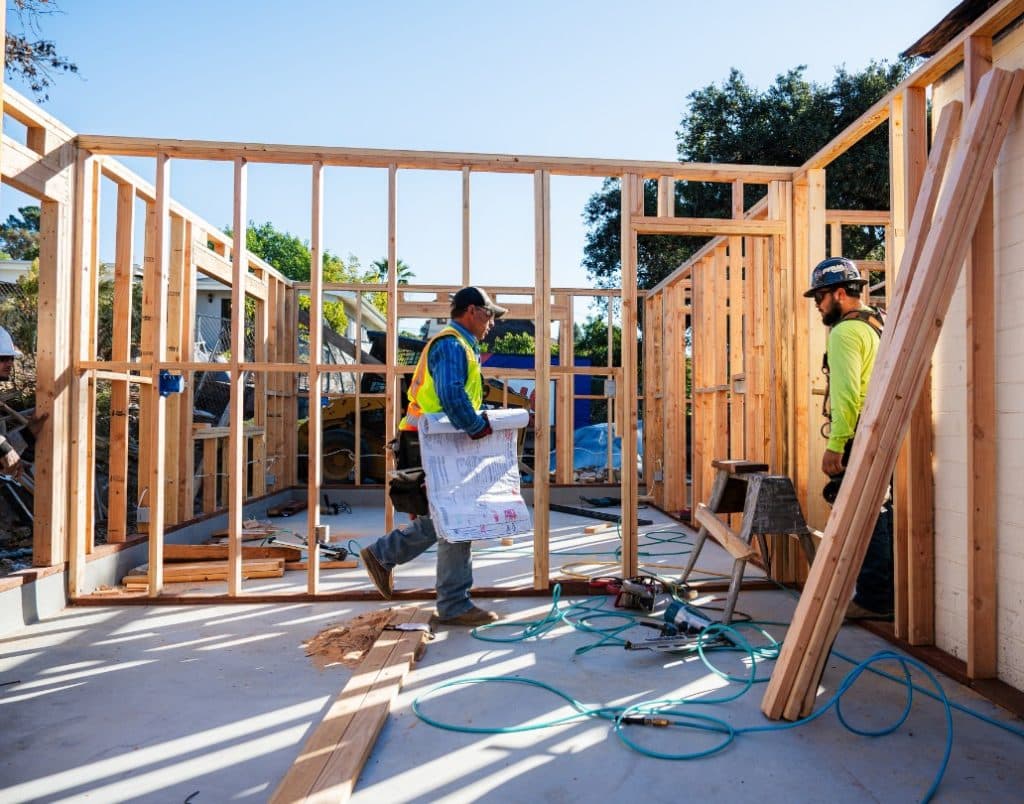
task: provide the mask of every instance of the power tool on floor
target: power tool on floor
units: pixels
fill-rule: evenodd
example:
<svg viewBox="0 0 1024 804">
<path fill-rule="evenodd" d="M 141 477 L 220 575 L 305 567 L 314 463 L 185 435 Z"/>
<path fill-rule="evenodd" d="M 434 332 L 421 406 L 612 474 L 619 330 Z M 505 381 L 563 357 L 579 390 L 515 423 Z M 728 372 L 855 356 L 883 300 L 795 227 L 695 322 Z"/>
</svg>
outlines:
<svg viewBox="0 0 1024 804">
<path fill-rule="evenodd" d="M 657 595 L 660 590 L 660 583 L 653 578 L 642 576 L 638 576 L 622 580 L 614 604 L 616 608 L 633 609 L 646 612 L 653 611 Z"/>
</svg>

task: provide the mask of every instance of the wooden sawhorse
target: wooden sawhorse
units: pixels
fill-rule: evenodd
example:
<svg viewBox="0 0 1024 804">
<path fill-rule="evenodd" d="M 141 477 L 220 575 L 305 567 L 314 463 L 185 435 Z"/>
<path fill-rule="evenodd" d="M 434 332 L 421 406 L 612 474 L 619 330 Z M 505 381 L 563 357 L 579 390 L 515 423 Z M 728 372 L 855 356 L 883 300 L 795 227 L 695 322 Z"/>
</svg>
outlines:
<svg viewBox="0 0 1024 804">
<path fill-rule="evenodd" d="M 692 571 L 709 533 L 734 559 L 731 580 L 721 621 L 728 625 L 731 621 L 741 586 L 746 563 L 755 553 L 751 543 L 752 536 L 757 538 L 763 558 L 768 561 L 766 535 L 774 533 L 798 536 L 808 563 L 814 562 L 815 548 L 810 529 L 806 524 L 792 482 L 787 475 L 767 475 L 768 465 L 740 460 L 713 460 L 712 465 L 717 471 L 708 504 L 698 504 L 696 517 L 701 526 L 694 547 L 680 581 L 683 585 Z M 739 534 L 735 533 L 715 514 L 743 513 Z"/>
</svg>

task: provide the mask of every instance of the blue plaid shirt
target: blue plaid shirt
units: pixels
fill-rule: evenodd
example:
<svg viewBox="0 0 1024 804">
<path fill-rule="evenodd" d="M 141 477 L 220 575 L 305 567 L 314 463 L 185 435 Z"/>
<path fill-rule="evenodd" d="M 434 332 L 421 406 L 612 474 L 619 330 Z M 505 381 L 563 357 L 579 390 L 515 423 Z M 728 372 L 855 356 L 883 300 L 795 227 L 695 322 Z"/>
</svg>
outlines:
<svg viewBox="0 0 1024 804">
<path fill-rule="evenodd" d="M 455 337 L 444 337 L 434 341 L 428 352 L 428 367 L 443 409 L 453 426 L 471 435 L 475 434 L 484 429 L 487 423 L 474 409 L 464 387 L 468 376 L 468 368 L 465 349 Z M 449 325 L 461 333 L 471 345 L 478 361 L 480 356 L 480 348 L 475 336 L 455 321 L 451 321 Z"/>
</svg>

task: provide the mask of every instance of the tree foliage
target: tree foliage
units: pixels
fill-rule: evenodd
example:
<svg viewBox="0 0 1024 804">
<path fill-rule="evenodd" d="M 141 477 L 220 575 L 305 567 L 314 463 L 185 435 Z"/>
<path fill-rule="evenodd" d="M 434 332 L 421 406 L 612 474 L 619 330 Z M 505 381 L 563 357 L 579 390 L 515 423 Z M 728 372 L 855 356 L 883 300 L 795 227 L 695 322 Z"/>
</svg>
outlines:
<svg viewBox="0 0 1024 804">
<path fill-rule="evenodd" d="M 406 286 L 415 275 L 407 263 L 398 258 L 396 265 L 397 271 L 397 284 Z M 382 283 L 386 283 L 388 278 L 389 267 L 387 258 L 380 258 L 372 263 L 372 267 L 377 271 L 378 280 Z"/>
<path fill-rule="evenodd" d="M 493 345 L 493 351 L 500 354 L 517 355 L 530 355 L 535 353 L 536 349 L 536 344 L 534 336 L 530 333 L 526 332 L 509 332 L 495 339 Z"/>
<path fill-rule="evenodd" d="M 312 258 L 308 242 L 290 233 L 279 230 L 269 221 L 259 225 L 250 220 L 246 234 L 246 247 L 289 279 L 300 282 L 309 282 L 311 277 L 310 269 Z M 364 271 L 355 255 L 350 255 L 347 262 L 325 249 L 322 258 L 322 278 L 325 283 L 356 283 L 377 281 L 376 269 Z M 348 321 L 342 302 L 325 301 L 323 305 L 323 317 L 336 332 L 344 332 Z M 386 293 L 371 294 L 371 302 L 382 312 L 386 312 Z M 309 298 L 300 298 L 300 306 L 304 309 L 309 309 Z M 233 237 L 231 227 L 224 227 L 225 233 Z"/>
<path fill-rule="evenodd" d="M 804 65 L 777 76 L 772 86 L 762 93 L 750 86 L 736 68 L 724 82 L 691 92 L 676 135 L 679 161 L 795 166 L 802 164 L 908 75 L 913 62 L 901 60 L 873 62 L 857 74 L 840 67 L 828 86 L 806 80 Z M 887 126 L 881 126 L 829 166 L 827 173 L 827 206 L 834 209 L 889 209 Z M 583 263 L 589 275 L 599 287 L 617 287 L 620 281 L 620 193 L 618 179 L 607 179 L 601 190 L 589 199 L 582 214 L 588 229 Z M 707 239 L 659 236 L 638 237 L 638 286 L 651 288 L 703 245 Z M 726 183 L 676 182 L 675 215 L 687 217 L 729 217 L 731 213 L 731 187 Z M 850 232 L 844 251 L 865 259 L 881 246 L 881 230 L 868 227 L 858 232 Z M 656 211 L 656 184 L 645 182 L 644 204 L 647 215 Z M 766 192 L 764 186 L 750 185 L 745 188 L 745 207 L 754 203 Z"/>
<path fill-rule="evenodd" d="M 18 260 L 35 260 L 39 254 L 40 206 L 31 205 L 18 208 L 17 215 L 11 213 L 5 222 L 0 225 L 0 248 L 7 259 Z"/>
<path fill-rule="evenodd" d="M 54 13 L 60 13 L 60 9 L 54 0 L 13 0 L 13 16 L 8 18 L 8 29 L 5 33 L 5 72 L 7 77 L 21 79 L 34 94 L 39 102 L 47 101 L 49 97 L 46 91 L 53 83 L 56 76 L 61 73 L 78 73 L 77 65 L 60 55 L 53 41 L 42 38 L 41 18 Z M 13 26 L 20 30 L 10 30 Z"/>
<path fill-rule="evenodd" d="M 602 317 L 590 317 L 582 325 L 574 324 L 574 354 L 578 357 L 589 357 L 593 366 L 608 366 L 608 330 L 607 323 Z M 621 365 L 621 328 L 613 325 L 612 334 L 612 366 Z"/>
<path fill-rule="evenodd" d="M 533 332 L 507 332 L 493 339 L 491 348 L 493 352 L 506 355 L 532 355 L 536 353 L 536 341 Z M 550 352 L 553 357 L 559 354 L 558 343 L 553 341 L 550 345 Z"/>
</svg>

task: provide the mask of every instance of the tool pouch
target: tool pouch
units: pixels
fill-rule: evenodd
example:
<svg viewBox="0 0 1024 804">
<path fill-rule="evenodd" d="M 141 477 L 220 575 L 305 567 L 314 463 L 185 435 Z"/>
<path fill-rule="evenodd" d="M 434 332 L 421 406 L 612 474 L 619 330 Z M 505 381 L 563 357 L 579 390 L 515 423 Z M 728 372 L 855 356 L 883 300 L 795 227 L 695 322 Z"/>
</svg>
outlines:
<svg viewBox="0 0 1024 804">
<path fill-rule="evenodd" d="M 389 489 L 389 496 L 396 511 L 421 516 L 429 516 L 429 509 L 425 487 L 425 474 L 420 468 L 410 470 L 400 470 L 391 474 Z"/>
</svg>

